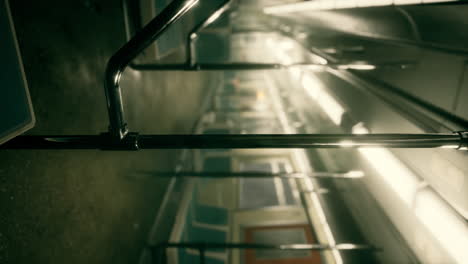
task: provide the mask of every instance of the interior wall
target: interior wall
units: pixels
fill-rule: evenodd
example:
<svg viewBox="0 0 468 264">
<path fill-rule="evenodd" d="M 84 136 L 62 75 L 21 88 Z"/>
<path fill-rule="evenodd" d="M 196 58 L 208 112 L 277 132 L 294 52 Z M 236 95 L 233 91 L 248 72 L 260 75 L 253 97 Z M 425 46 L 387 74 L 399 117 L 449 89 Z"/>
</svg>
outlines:
<svg viewBox="0 0 468 264">
<path fill-rule="evenodd" d="M 167 185 L 167 180 L 140 176 L 137 170 L 172 170 L 178 156 L 178 151 L 151 151 L 127 152 L 88 150 L 5 150 L 0 152 L 0 263 L 129 263 L 137 261 L 146 241 L 149 230 Z M 37 119 L 36 126 L 27 134 L 94 134 L 106 132 L 108 124 L 103 78 L 107 60 L 125 41 L 124 21 L 120 1 L 75 0 L 67 1 L 48 0 L 44 1 L 15 0 L 10 2 L 31 96 Z M 122 82 L 126 115 L 131 130 L 143 133 L 190 133 L 207 88 L 216 80 L 216 75 L 211 73 L 166 72 L 162 73 L 134 72 L 127 70 Z"/>
</svg>

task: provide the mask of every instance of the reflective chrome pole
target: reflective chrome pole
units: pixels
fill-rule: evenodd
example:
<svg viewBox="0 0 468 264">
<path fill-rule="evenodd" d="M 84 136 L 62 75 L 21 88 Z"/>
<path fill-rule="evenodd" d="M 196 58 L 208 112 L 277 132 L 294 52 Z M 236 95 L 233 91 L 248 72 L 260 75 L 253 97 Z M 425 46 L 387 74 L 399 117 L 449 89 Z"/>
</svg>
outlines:
<svg viewBox="0 0 468 264">
<path fill-rule="evenodd" d="M 194 242 L 188 242 L 184 243 L 162 243 L 157 245 L 153 247 L 154 249 L 159 248 L 187 248 L 198 249 L 202 248 L 207 249 L 264 249 L 287 250 L 311 250 L 315 251 L 332 250 L 376 250 L 376 248 L 372 246 L 363 244 L 343 243 L 334 245 L 320 244 L 272 244 L 250 243 L 216 243 Z"/>
<path fill-rule="evenodd" d="M 329 69 L 342 69 L 367 70 L 371 70 L 379 68 L 386 68 L 393 67 L 400 68 L 405 67 L 416 63 L 409 61 L 400 61 L 402 62 L 374 63 L 371 62 L 367 63 L 354 62 L 342 63 L 331 63 L 325 64 L 309 62 L 301 62 L 289 64 L 273 63 L 252 63 L 244 62 L 222 63 L 196 63 L 196 62 L 180 64 L 138 64 L 132 65 L 133 70 L 146 71 L 215 71 L 234 70 L 238 71 L 243 70 L 273 70 L 300 67 L 304 69 L 319 71 L 325 71 Z"/>
<path fill-rule="evenodd" d="M 468 131 L 450 134 L 365 134 L 361 135 L 347 134 L 290 134 L 236 135 L 139 135 L 135 133 L 129 133 L 123 140 L 117 141 L 109 134 L 83 136 L 19 136 L 0 146 L 4 149 L 92 149 L 115 150 L 162 149 L 222 149 L 271 148 L 331 148 L 364 147 L 403 148 L 449 148 L 466 150 L 468 146 Z"/>
<path fill-rule="evenodd" d="M 455 134 L 367 134 L 363 135 L 345 134 L 292 134 L 252 135 L 166 135 L 150 136 L 140 135 L 138 141 L 138 146 L 143 149 L 148 148 L 191 148 L 202 149 L 225 148 L 333 148 L 356 147 L 374 147 L 397 148 L 436 148 L 440 147 L 451 148 L 460 148 L 466 146 L 466 134 Z"/>
<path fill-rule="evenodd" d="M 224 0 L 224 2 L 219 5 L 214 13 L 204 20 L 199 24 L 189 33 L 187 37 L 186 49 L 187 62 L 186 60 L 187 65 L 192 66 L 196 63 L 196 48 L 195 43 L 198 37 L 198 32 L 203 29 L 210 25 L 215 21 L 225 12 L 231 7 L 232 0 Z"/>
<path fill-rule="evenodd" d="M 362 171 L 336 172 L 307 172 L 275 173 L 251 172 L 247 171 L 239 172 L 220 171 L 214 172 L 201 172 L 181 171 L 177 172 L 163 171 L 137 171 L 136 174 L 143 174 L 158 177 L 185 177 L 208 178 L 276 178 L 323 178 L 346 179 L 351 179 L 364 177 L 364 173 Z"/>
<path fill-rule="evenodd" d="M 124 119 L 122 96 L 120 85 L 120 79 L 122 74 L 131 61 L 142 51 L 147 47 L 165 31 L 169 26 L 175 22 L 196 4 L 199 0 L 174 0 L 155 18 L 139 32 L 128 42 L 113 55 L 108 62 L 105 77 L 105 87 L 110 123 L 109 133 L 117 140 L 123 139 L 126 135 L 128 131 Z"/>
</svg>

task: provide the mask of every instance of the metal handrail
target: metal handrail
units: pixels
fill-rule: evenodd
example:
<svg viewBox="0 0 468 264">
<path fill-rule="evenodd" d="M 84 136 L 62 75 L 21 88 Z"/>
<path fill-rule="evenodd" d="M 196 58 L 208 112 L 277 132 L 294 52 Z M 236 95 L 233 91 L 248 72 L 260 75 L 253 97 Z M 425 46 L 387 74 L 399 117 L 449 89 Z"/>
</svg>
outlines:
<svg viewBox="0 0 468 264">
<path fill-rule="evenodd" d="M 365 134 L 361 135 L 349 134 L 283 134 L 237 135 L 139 135 L 135 133 L 128 133 L 123 139 L 118 140 L 106 133 L 99 135 L 71 136 L 22 136 L 15 138 L 0 146 L 0 149 L 87 149 L 120 150 L 159 149 L 213 149 L 228 148 L 232 149 L 259 148 L 343 148 L 366 147 L 405 148 L 449 148 L 466 150 L 468 146 L 468 132 L 460 132 L 451 134 Z"/>
<path fill-rule="evenodd" d="M 139 171 L 136 173 L 143 174 L 148 174 L 157 177 L 184 177 L 207 178 L 299 178 L 297 179 L 306 178 L 322 178 L 345 179 L 349 179 L 360 178 L 364 176 L 363 172 L 359 171 L 339 172 L 301 172 L 279 173 L 268 173 L 251 171 L 235 172 L 217 171 L 219 172 L 204 172 L 182 171 L 177 172 L 153 171 Z"/>
<path fill-rule="evenodd" d="M 461 47 L 455 47 L 437 43 L 418 40 L 412 40 L 403 38 L 393 37 L 389 37 L 381 36 L 374 34 L 369 34 L 328 28 L 327 31 L 333 31 L 339 33 L 347 34 L 360 39 L 374 42 L 402 46 L 406 46 L 423 48 L 437 52 L 443 52 L 449 54 L 459 55 L 464 57 L 468 55 L 468 49 Z M 404 4 L 405 7 L 418 6 L 432 6 L 463 5 L 467 5 L 468 3 L 467 1 L 455 1 L 451 2 L 425 3 Z M 286 20 L 285 16 L 282 16 L 281 19 Z M 349 11 L 354 8 L 348 8 Z"/>
<path fill-rule="evenodd" d="M 110 123 L 109 132 L 98 135 L 40 136 L 19 136 L 0 146 L 0 149 L 91 149 L 114 150 L 165 149 L 195 148 L 199 149 L 222 148 L 326 148 L 361 147 L 412 148 L 447 148 L 468 149 L 468 132 L 461 132 L 450 134 L 382 134 L 353 135 L 347 134 L 321 134 L 255 135 L 140 135 L 134 132 L 129 133 L 124 117 L 120 79 L 123 72 L 132 60 L 142 51 L 160 36 L 171 25 L 186 13 L 196 4 L 199 0 L 174 0 L 155 18 L 140 31 L 111 57 L 107 66 L 105 78 L 105 87 L 108 111 Z"/>
<path fill-rule="evenodd" d="M 163 250 L 169 248 L 178 248 L 198 250 L 200 258 L 200 263 L 205 263 L 206 254 L 204 253 L 209 249 L 233 249 L 256 250 L 282 250 L 305 251 L 305 250 L 312 251 L 325 251 L 329 250 L 348 251 L 363 251 L 361 250 L 370 251 L 378 251 L 378 248 L 365 244 L 343 243 L 334 245 L 320 244 L 275 244 L 253 243 L 221 243 L 199 242 L 182 242 L 178 243 L 164 242 L 150 247 L 153 256 L 152 261 L 153 263 L 160 263 L 163 254 Z M 154 261 L 158 259 L 158 262 Z"/>
<path fill-rule="evenodd" d="M 194 71 L 249 70 L 266 70 L 283 69 L 293 67 L 312 67 L 317 70 L 325 71 L 329 68 L 338 69 L 345 67 L 351 67 L 355 65 L 359 65 L 360 62 L 355 63 L 351 62 L 345 63 L 326 63 L 328 64 L 306 62 L 289 64 L 273 63 L 251 63 L 247 62 L 219 63 L 197 63 L 195 48 L 195 44 L 198 37 L 198 33 L 213 23 L 218 18 L 232 7 L 234 0 L 227 0 L 217 7 L 215 12 L 202 21 L 196 26 L 191 31 L 187 36 L 186 41 L 186 59 L 185 63 L 140 63 L 130 63 L 129 65 L 133 70 L 144 71 Z M 383 63 L 372 63 L 373 66 L 378 67 L 396 66 L 403 68 L 416 63 L 413 61 L 393 61 L 395 62 Z M 124 13 L 128 9 L 124 8 Z M 126 18 L 130 15 L 126 14 Z M 124 7 L 126 6 L 124 1 Z"/>
<path fill-rule="evenodd" d="M 380 98 L 383 97 L 375 90 L 382 90 L 386 94 L 393 95 L 408 103 L 412 106 L 416 107 L 428 112 L 437 117 L 438 121 L 431 117 L 433 123 L 437 124 L 441 127 L 445 127 L 450 130 L 450 128 L 456 127 L 459 129 L 464 129 L 468 128 L 468 120 L 460 117 L 440 107 L 403 90 L 403 89 L 393 86 L 383 81 L 377 79 L 371 76 L 366 75 L 356 72 L 352 72 L 352 75 L 362 80 L 371 84 L 375 84 L 376 89 L 371 87 L 367 89 L 371 93 L 375 95 Z M 348 79 L 346 75 L 335 72 L 331 72 L 341 78 Z M 394 108 L 402 107 L 400 104 L 394 106 Z"/>
<path fill-rule="evenodd" d="M 468 121 L 426 101 L 416 97 L 398 88 L 389 85 L 368 76 L 365 76 L 357 71 L 337 71 L 332 67 L 330 67 L 330 72 L 338 77 L 348 81 L 354 81 L 346 75 L 350 75 L 360 80 L 370 83 L 377 83 L 378 89 L 387 93 L 398 97 L 404 102 L 406 102 L 413 106 L 420 108 L 442 120 L 447 121 L 454 125 L 459 129 L 468 130 Z M 339 62 L 337 59 L 316 48 L 305 45 L 303 42 L 295 39 L 297 43 L 305 49 L 310 51 L 313 54 L 325 59 L 333 64 L 338 64 Z M 371 89 L 372 86 L 364 88 L 364 90 L 373 94 L 387 102 L 390 106 L 398 111 L 402 110 L 401 104 L 392 104 L 388 103 L 389 99 L 375 92 L 376 89 Z M 429 116 L 430 122 L 435 123 L 441 127 L 447 127 L 444 123 L 433 118 Z M 280 33 L 288 37 L 292 37 L 291 32 L 280 31 Z M 421 115 L 421 111 L 414 109 L 406 111 L 414 116 L 416 110 Z M 422 125 L 422 127 L 427 127 L 426 125 Z M 406 62 L 407 64 L 412 62 Z"/>
<path fill-rule="evenodd" d="M 122 96 L 120 85 L 120 79 L 122 74 L 131 61 L 137 57 L 142 51 L 152 43 L 175 22 L 191 9 L 199 0 L 174 0 L 157 16 L 150 22 L 112 56 L 108 62 L 105 77 L 105 87 L 110 123 L 110 135 L 119 140 L 123 139 L 126 135 L 128 131 L 127 126 L 124 120 Z"/>
<path fill-rule="evenodd" d="M 210 25 L 220 17 L 224 13 L 232 7 L 234 0 L 225 0 L 217 7 L 213 13 L 194 27 L 187 36 L 186 41 L 186 59 L 185 63 L 179 64 L 169 64 L 168 67 L 173 67 L 177 65 L 176 69 L 189 68 L 193 67 L 196 63 L 195 43 L 198 37 L 198 33 L 202 30 Z M 164 69 L 166 64 L 145 64 L 147 63 L 140 64 L 131 62 L 129 65 L 132 69 L 137 70 L 147 70 L 155 65 L 159 65 L 153 70 L 160 70 Z M 126 19 L 129 15 L 126 7 L 124 10 Z M 129 0 L 124 0 L 123 5 L 125 7 L 128 5 L 127 1 Z M 127 33 L 130 30 L 127 24 Z M 126 34 L 130 38 L 131 34 Z"/>
<path fill-rule="evenodd" d="M 232 6 L 233 0 L 226 0 L 217 8 L 215 12 L 206 19 L 200 23 L 191 31 L 187 37 L 187 42 L 186 46 L 187 50 L 187 55 L 186 53 L 187 58 L 186 65 L 193 66 L 196 62 L 195 42 L 198 38 L 198 32 L 202 30 L 210 25 L 215 21 L 225 12 Z"/>
<path fill-rule="evenodd" d="M 217 243 L 195 242 L 169 243 L 162 243 L 155 246 L 152 248 L 180 248 L 203 249 L 265 249 L 288 250 L 312 250 L 316 251 L 333 250 L 338 250 L 342 251 L 351 250 L 378 250 L 374 247 L 369 245 L 362 244 L 344 243 L 334 245 L 320 244 L 274 244 L 252 243 Z"/>
<path fill-rule="evenodd" d="M 305 62 L 301 62 L 288 64 L 274 63 L 248 63 L 242 62 L 220 63 L 198 63 L 194 62 L 182 64 L 141 64 L 132 66 L 133 70 L 146 71 L 175 71 L 179 70 L 188 71 L 199 71 L 222 70 L 269 70 L 284 69 L 298 67 L 322 71 L 325 71 L 329 69 L 344 69 L 342 68 L 351 69 L 359 69 L 359 66 L 372 66 L 373 69 L 380 68 L 393 67 L 404 68 L 416 64 L 416 62 L 410 61 L 402 61 L 383 63 L 365 63 L 359 62 L 335 63 L 329 63 L 325 64 L 321 63 Z"/>
</svg>

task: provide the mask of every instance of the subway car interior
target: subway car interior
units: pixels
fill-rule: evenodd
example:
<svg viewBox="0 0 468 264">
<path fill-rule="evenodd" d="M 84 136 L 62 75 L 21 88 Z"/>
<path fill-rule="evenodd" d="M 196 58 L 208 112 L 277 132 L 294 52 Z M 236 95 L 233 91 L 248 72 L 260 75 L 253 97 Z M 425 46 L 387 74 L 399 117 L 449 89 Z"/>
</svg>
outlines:
<svg viewBox="0 0 468 264">
<path fill-rule="evenodd" d="M 115 2 L 116 32 L 96 30 L 88 35 L 89 41 L 119 35 L 121 39 L 103 58 L 93 92 L 76 96 L 72 90 L 63 99 L 89 117 L 94 108 L 85 98 L 99 92 L 97 105 L 109 113 L 91 129 L 86 129 L 86 123 L 98 120 L 90 117 L 81 122 L 72 114 L 65 113 L 61 125 L 46 121 L 54 118 L 46 103 L 38 99 L 49 87 L 34 78 L 48 78 L 48 69 L 36 74 L 41 64 L 30 64 L 41 53 L 36 49 L 29 52 L 28 31 L 25 7 L 3 0 L 2 11 L 2 58 L 9 62 L 0 75 L 3 84 L 0 141 L 3 216 L 0 240 L 0 262 L 13 263 L 27 259 L 20 251 L 30 252 L 33 263 L 51 263 L 68 258 L 73 263 L 208 264 L 241 264 L 468 263 L 468 14 L 468 1 L 441 0 L 124 0 Z M 91 179 L 97 186 L 91 197 L 88 186 L 79 182 L 90 177 L 72 177 L 68 170 L 87 172 L 92 170 L 93 158 L 101 166 L 120 168 L 126 162 L 125 179 L 118 187 L 97 175 Z M 46 183 L 34 182 L 35 174 L 52 174 L 51 169 L 31 170 L 36 162 L 44 167 L 56 166 L 64 185 L 84 186 L 79 192 L 68 186 L 66 193 L 73 193 L 73 206 Z M 36 192 L 15 188 L 19 176 L 29 178 L 22 184 L 48 194 L 46 201 L 34 203 Z M 56 70 L 53 74 L 78 75 L 74 80 L 78 86 L 86 85 L 80 72 L 87 69 L 73 68 L 68 72 Z M 84 11 L 107 13 L 96 1 L 83 1 Z M 151 200 L 137 199 L 142 192 L 153 193 Z M 42 231 L 33 231 L 42 222 L 50 221 Z M 139 160 L 148 159 L 146 165 L 131 161 L 132 156 Z M 165 107 L 149 102 L 154 95 Z M 115 200 L 111 205 L 97 206 L 108 199 Z M 64 29 L 61 33 L 75 36 L 71 30 Z M 184 129 L 172 129 L 177 124 L 184 123 Z M 94 204 L 93 219 L 87 213 Z M 37 31 L 47 23 L 38 21 Z M 25 244 L 15 241 L 27 237 Z"/>
</svg>

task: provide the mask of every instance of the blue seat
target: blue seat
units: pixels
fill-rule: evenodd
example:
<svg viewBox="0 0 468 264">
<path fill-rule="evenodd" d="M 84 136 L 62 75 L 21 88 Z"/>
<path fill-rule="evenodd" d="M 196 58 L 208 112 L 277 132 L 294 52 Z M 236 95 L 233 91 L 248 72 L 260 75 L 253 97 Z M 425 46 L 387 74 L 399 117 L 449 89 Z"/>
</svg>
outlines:
<svg viewBox="0 0 468 264">
<path fill-rule="evenodd" d="M 228 225 L 228 210 L 225 208 L 201 204 L 197 202 L 198 186 L 196 186 L 193 192 L 192 201 L 189 207 L 194 221 L 200 223 L 213 225 L 224 226 Z M 201 182 L 202 185 L 206 182 Z"/>
<path fill-rule="evenodd" d="M 213 225 L 217 225 L 226 226 L 228 223 L 228 213 L 227 209 L 219 207 L 204 205 L 197 203 L 192 203 L 192 209 L 194 212 L 194 218 L 196 222 L 209 224 Z"/>
<path fill-rule="evenodd" d="M 187 214 L 186 222 L 184 228 L 185 237 L 182 237 L 184 241 L 196 242 L 217 243 L 225 243 L 227 239 L 227 232 L 214 229 L 206 227 L 198 226 L 194 224 L 195 220 L 194 213 L 189 207 Z M 225 249 L 211 249 L 207 251 L 218 252 L 225 252 Z"/>
</svg>

